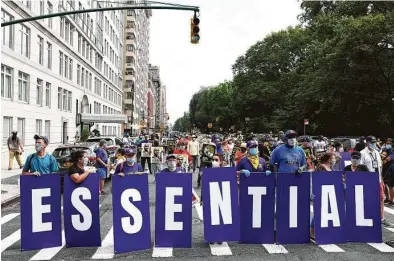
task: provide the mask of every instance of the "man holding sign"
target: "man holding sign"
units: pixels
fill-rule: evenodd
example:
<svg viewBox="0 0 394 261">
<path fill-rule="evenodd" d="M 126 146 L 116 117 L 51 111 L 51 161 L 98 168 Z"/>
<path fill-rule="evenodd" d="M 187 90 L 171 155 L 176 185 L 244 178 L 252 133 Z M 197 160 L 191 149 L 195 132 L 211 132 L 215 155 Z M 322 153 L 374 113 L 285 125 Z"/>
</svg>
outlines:
<svg viewBox="0 0 394 261">
<path fill-rule="evenodd" d="M 142 173 L 144 172 L 142 167 L 141 164 L 136 162 L 136 149 L 128 148 L 126 149 L 125 150 L 125 155 L 126 161 L 121 163 L 117 165 L 114 175 L 118 175 L 124 177 L 126 173 L 127 174 L 131 174 Z"/>
<path fill-rule="evenodd" d="M 258 145 L 256 141 L 248 141 L 247 145 L 247 149 L 248 153 L 247 157 L 242 158 L 238 165 L 236 167 L 238 175 L 239 173 L 243 173 L 246 177 L 249 177 L 251 172 L 266 172 L 266 175 L 270 175 L 271 171 L 267 170 L 267 166 L 265 161 L 264 159 L 259 157 L 259 152 L 257 147 Z"/>
</svg>

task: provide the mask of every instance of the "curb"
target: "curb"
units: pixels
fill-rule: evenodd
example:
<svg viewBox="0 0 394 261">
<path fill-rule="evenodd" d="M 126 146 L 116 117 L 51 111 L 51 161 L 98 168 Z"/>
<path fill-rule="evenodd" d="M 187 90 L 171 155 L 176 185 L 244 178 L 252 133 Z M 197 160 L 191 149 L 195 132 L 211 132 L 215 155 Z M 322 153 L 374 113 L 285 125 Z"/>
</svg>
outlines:
<svg viewBox="0 0 394 261">
<path fill-rule="evenodd" d="M 1 208 L 3 208 L 13 204 L 19 201 L 20 199 L 20 194 L 17 195 L 3 202 L 1 202 Z"/>
</svg>

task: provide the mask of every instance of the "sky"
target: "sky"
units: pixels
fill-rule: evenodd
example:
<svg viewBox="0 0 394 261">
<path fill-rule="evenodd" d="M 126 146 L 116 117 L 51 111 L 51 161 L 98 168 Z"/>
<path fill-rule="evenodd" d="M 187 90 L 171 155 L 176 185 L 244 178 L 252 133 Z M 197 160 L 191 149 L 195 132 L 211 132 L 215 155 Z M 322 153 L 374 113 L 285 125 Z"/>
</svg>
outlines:
<svg viewBox="0 0 394 261">
<path fill-rule="evenodd" d="M 163 10 L 154 10 L 150 22 L 150 64 L 159 66 L 161 82 L 167 87 L 167 109 L 171 123 L 188 111 L 190 100 L 194 93 L 198 92 L 202 86 L 212 86 L 224 81 L 233 79 L 231 68 L 237 58 L 245 53 L 248 48 L 272 32 L 281 30 L 293 25 L 298 24 L 297 15 L 301 13 L 300 4 L 297 0 L 176 0 L 170 2 L 173 3 L 200 6 L 200 43 L 195 45 L 190 43 L 190 19 L 193 15 L 193 11 Z"/>
</svg>

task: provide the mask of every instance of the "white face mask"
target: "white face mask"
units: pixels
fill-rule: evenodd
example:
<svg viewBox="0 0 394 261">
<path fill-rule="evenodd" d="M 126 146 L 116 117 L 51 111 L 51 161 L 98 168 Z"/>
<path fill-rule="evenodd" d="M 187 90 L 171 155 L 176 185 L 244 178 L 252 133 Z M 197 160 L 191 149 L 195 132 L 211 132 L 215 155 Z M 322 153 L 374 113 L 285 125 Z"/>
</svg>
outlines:
<svg viewBox="0 0 394 261">
<path fill-rule="evenodd" d="M 217 161 L 213 161 L 212 164 L 212 168 L 219 168 L 220 167 L 220 163 Z"/>
<path fill-rule="evenodd" d="M 88 165 L 89 161 L 89 159 L 87 158 L 83 158 L 83 165 L 86 166 Z"/>
<path fill-rule="evenodd" d="M 291 138 L 293 139 L 288 139 L 287 143 L 288 143 L 289 146 L 295 146 L 296 142 L 296 138 Z"/>
<path fill-rule="evenodd" d="M 168 161 L 167 164 L 168 168 L 172 171 L 174 171 L 176 168 L 176 162 L 174 161 Z"/>
</svg>

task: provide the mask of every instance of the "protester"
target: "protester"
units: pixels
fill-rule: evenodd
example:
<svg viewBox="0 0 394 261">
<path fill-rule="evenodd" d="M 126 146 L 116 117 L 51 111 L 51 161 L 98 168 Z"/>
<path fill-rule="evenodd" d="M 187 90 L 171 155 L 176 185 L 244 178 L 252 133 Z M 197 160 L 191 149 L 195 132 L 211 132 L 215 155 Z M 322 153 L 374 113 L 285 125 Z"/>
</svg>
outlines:
<svg viewBox="0 0 394 261">
<path fill-rule="evenodd" d="M 318 159 L 325 153 L 326 149 L 326 145 L 327 145 L 325 141 L 324 142 L 324 138 L 321 134 L 320 136 L 319 134 L 318 139 L 313 145 L 314 149 L 314 154 Z"/>
<path fill-rule="evenodd" d="M 272 153 L 271 159 L 270 161 L 271 171 L 274 170 L 275 172 L 286 173 L 294 173 L 298 175 L 307 169 L 307 164 L 305 154 L 302 148 L 296 146 L 296 132 L 292 130 L 288 130 L 285 134 L 285 144 L 276 148 Z"/>
<path fill-rule="evenodd" d="M 177 168 L 181 168 L 182 170 L 182 172 L 187 172 L 185 166 L 184 161 L 184 157 L 182 155 L 178 155 L 177 158 L 177 162 L 176 166 Z"/>
<path fill-rule="evenodd" d="M 247 154 L 247 145 L 246 143 L 242 143 L 240 147 L 240 151 L 239 149 L 235 154 L 235 158 L 236 166 L 238 165 L 242 158 L 244 158 Z"/>
<path fill-rule="evenodd" d="M 162 153 L 161 153 L 159 148 L 155 147 L 157 148 L 154 148 L 154 152 L 152 158 L 152 170 L 155 177 L 156 178 L 157 173 L 159 173 L 161 172 L 162 162 L 162 157 L 163 157 Z"/>
<path fill-rule="evenodd" d="M 177 167 L 177 163 L 176 156 L 172 154 L 171 154 L 166 157 L 167 168 L 165 168 L 160 172 L 169 172 L 182 173 L 183 171 L 182 169 Z"/>
<path fill-rule="evenodd" d="M 345 167 L 344 170 L 345 171 L 360 172 L 364 171 L 368 172 L 369 171 L 367 166 L 363 164 L 361 164 L 361 153 L 357 151 L 355 151 L 351 153 L 351 164 Z"/>
<path fill-rule="evenodd" d="M 312 171 L 313 169 L 314 171 L 314 162 L 316 158 L 315 157 L 313 147 L 311 141 L 312 140 L 308 137 L 304 137 L 299 141 L 302 143 L 301 146 L 305 154 L 308 166 L 308 170 Z"/>
<path fill-rule="evenodd" d="M 385 185 L 385 192 L 386 198 L 384 201 L 384 203 L 389 205 L 394 206 L 394 150 L 392 147 L 391 143 L 391 139 L 387 139 L 385 144 L 382 148 L 381 158 L 382 160 L 382 171 L 383 181 Z"/>
<path fill-rule="evenodd" d="M 148 165 L 149 173 L 152 174 L 152 167 L 151 160 L 152 152 L 151 147 L 152 149 L 152 144 L 147 142 L 144 142 L 148 140 L 145 140 L 141 142 L 141 164 L 143 169 L 145 170 L 146 168 L 146 162 Z M 145 136 L 146 139 L 149 136 Z"/>
<path fill-rule="evenodd" d="M 17 131 L 15 129 L 13 132 L 12 130 L 12 135 L 8 138 L 7 143 L 7 144 L 9 151 L 9 165 L 8 170 L 12 170 L 13 166 L 14 157 L 15 157 L 20 168 L 21 170 L 23 167 L 23 165 L 21 159 L 21 155 L 23 151 L 23 146 L 20 139 L 17 135 Z"/>
<path fill-rule="evenodd" d="M 196 141 L 196 137 L 194 134 L 192 137 L 192 141 L 188 142 L 187 149 L 189 152 L 192 158 L 193 173 L 194 172 L 195 172 L 198 165 L 198 161 L 200 148 L 200 145 L 198 141 Z"/>
<path fill-rule="evenodd" d="M 89 160 L 86 152 L 82 150 L 78 150 L 72 154 L 72 160 L 73 164 L 69 169 L 69 174 L 70 178 L 74 183 L 79 184 L 83 182 L 88 176 L 90 173 L 94 172 L 94 169 L 92 168 L 87 167 L 89 162 Z"/>
<path fill-rule="evenodd" d="M 365 137 L 363 136 L 362 135 L 359 139 L 359 141 L 356 145 L 354 149 L 354 151 L 358 151 L 361 152 L 364 148 L 365 150 L 366 145 L 365 141 Z"/>
<path fill-rule="evenodd" d="M 188 160 L 189 166 L 192 160 L 192 158 L 189 152 L 189 151 L 186 150 L 186 144 L 182 141 L 178 143 L 178 149 L 175 150 L 174 154 L 187 155 L 188 159 Z"/>
<path fill-rule="evenodd" d="M 114 175 L 118 175 L 124 177 L 125 175 L 134 174 L 140 174 L 144 173 L 144 170 L 140 163 L 137 163 L 136 156 L 136 149 L 134 148 L 128 148 L 126 149 L 125 150 L 125 161 L 117 165 Z"/>
<path fill-rule="evenodd" d="M 38 176 L 46 174 L 51 174 L 56 172 L 59 170 L 57 161 L 56 161 L 55 157 L 46 152 L 47 147 L 49 142 L 48 138 L 46 136 L 34 135 L 35 143 L 35 148 L 36 152 L 28 156 L 25 164 L 22 171 L 22 175 L 33 175 Z"/>
<path fill-rule="evenodd" d="M 267 177 L 272 172 L 268 170 L 267 167 L 266 163 L 264 159 L 259 157 L 258 154 L 257 142 L 253 141 L 249 141 L 247 144 L 247 157 L 242 158 L 237 166 L 236 165 L 237 174 L 242 173 L 247 177 L 249 177 L 251 172 L 266 172 Z"/>
<path fill-rule="evenodd" d="M 104 191 L 104 183 L 107 176 L 107 171 L 109 171 L 110 166 L 108 162 L 108 155 L 105 149 L 107 144 L 106 140 L 103 139 L 99 141 L 99 147 L 96 151 L 96 171 L 99 175 L 100 179 L 100 186 L 99 191 L 100 195 L 105 194 L 107 193 L 105 192 Z"/>
</svg>

